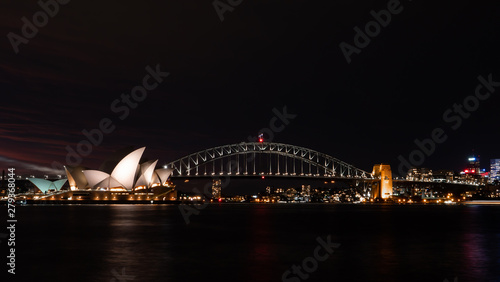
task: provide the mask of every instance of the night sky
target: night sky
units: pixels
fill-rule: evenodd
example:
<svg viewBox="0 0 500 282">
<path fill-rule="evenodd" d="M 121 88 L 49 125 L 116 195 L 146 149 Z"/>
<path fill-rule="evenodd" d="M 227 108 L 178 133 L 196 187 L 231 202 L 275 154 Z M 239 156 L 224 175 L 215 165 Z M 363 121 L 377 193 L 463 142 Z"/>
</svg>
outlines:
<svg viewBox="0 0 500 282">
<path fill-rule="evenodd" d="M 145 157 L 167 163 L 193 152 L 220 145 L 248 141 L 248 136 L 256 136 L 275 115 L 273 108 L 296 115 L 271 141 L 307 147 L 330 155 L 368 171 L 377 163 L 390 163 L 396 171 L 399 154 L 407 158 L 417 147 L 413 140 L 430 138 L 434 128 L 442 128 L 448 138 L 420 165 L 434 169 L 462 169 L 472 150 L 481 157 L 483 169 L 489 167 L 489 158 L 500 158 L 500 86 L 460 123 L 443 120 L 443 114 L 475 93 L 479 75 L 500 82 L 500 4 L 479 4 L 474 1 L 400 1 L 399 10 L 359 54 L 351 54 L 349 64 L 339 45 L 342 41 L 354 47 L 355 27 L 362 29 L 374 18 L 369 11 L 386 10 L 390 1 L 243 1 L 223 14 L 223 22 L 211 1 L 88 1 L 72 0 L 59 6 L 59 11 L 26 43 L 20 43 L 16 54 L 8 35 L 12 33 L 22 36 L 23 16 L 32 21 L 34 13 L 41 10 L 36 1 L 5 0 L 1 5 L 0 113 L 1 123 L 0 163 L 3 168 L 15 167 L 18 173 L 41 175 L 58 173 L 52 167 L 53 161 L 66 165 L 67 145 L 75 149 L 79 141 L 87 139 L 81 132 L 98 128 L 101 121 L 107 117 L 115 128 L 82 160 L 82 165 L 95 169 L 115 151 L 125 147 L 147 147 Z M 127 114 L 112 109 L 113 102 L 142 83 L 148 65 L 170 74 Z"/>
</svg>

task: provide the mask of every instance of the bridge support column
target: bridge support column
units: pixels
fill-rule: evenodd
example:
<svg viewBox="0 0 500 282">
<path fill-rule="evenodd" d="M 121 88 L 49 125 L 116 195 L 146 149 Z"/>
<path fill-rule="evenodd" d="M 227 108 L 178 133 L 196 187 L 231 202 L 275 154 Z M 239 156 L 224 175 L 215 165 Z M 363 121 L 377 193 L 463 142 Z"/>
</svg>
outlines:
<svg viewBox="0 0 500 282">
<path fill-rule="evenodd" d="M 374 178 L 381 180 L 376 182 L 372 187 L 372 197 L 375 198 L 387 199 L 392 197 L 393 185 L 392 176 L 392 172 L 391 168 L 389 164 L 376 164 L 374 166 L 372 174 Z"/>
</svg>

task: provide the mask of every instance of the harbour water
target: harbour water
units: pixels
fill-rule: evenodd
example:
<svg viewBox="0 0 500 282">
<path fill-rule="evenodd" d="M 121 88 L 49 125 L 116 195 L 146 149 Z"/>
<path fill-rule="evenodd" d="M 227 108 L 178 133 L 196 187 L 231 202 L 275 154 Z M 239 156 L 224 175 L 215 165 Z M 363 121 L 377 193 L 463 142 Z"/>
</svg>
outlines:
<svg viewBox="0 0 500 282">
<path fill-rule="evenodd" d="M 24 206 L 16 208 L 16 274 L 7 276 L 17 281 L 436 281 L 500 281 L 500 206 L 362 205 L 325 204 L 211 204 L 191 215 L 187 225 L 178 205 L 102 205 Z M 2 256 L 4 260 L 8 253 L 6 244 L 2 241 Z M 337 244 L 331 253 L 325 244 Z M 294 274 L 294 265 L 301 268 L 301 274 Z"/>
</svg>

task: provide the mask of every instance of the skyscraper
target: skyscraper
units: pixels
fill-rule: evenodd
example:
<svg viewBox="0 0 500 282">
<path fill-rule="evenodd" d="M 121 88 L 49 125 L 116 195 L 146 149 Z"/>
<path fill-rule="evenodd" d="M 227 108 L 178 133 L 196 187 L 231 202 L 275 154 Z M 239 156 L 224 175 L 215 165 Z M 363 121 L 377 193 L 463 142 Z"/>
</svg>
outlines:
<svg viewBox="0 0 500 282">
<path fill-rule="evenodd" d="M 496 179 L 500 179 L 500 159 L 491 159 L 490 162 L 490 179 L 492 180 Z"/>
<path fill-rule="evenodd" d="M 214 179 L 213 181 L 212 190 L 212 194 L 213 198 L 218 199 L 220 199 L 222 196 L 222 183 L 220 179 Z"/>
<path fill-rule="evenodd" d="M 468 159 L 467 167 L 465 171 L 466 174 L 475 175 L 480 175 L 480 160 L 479 156 L 476 157 L 474 156 L 470 157 Z"/>
</svg>

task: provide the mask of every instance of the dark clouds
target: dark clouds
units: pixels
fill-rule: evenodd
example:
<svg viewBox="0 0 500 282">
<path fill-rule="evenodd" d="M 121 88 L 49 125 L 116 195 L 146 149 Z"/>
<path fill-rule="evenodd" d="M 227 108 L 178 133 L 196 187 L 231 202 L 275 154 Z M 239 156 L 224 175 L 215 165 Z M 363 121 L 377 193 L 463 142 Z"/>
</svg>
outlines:
<svg viewBox="0 0 500 282">
<path fill-rule="evenodd" d="M 10 32 L 20 33 L 22 16 L 30 17 L 40 9 L 35 1 L 5 1 L 2 5 L 2 22 L 0 32 L 4 37 L 0 44 L 1 137 L 0 162 L 4 166 L 12 165 L 9 159 L 30 170 L 25 163 L 48 168 L 53 161 L 65 163 L 66 146 L 75 147 L 84 137 L 80 131 L 97 128 L 101 119 L 111 118 L 116 128 L 82 163 L 95 168 L 115 149 L 128 146 L 147 146 L 146 156 L 168 162 L 194 151 L 217 145 L 243 141 L 268 124 L 273 115 L 272 109 L 286 107 L 298 117 L 275 137 L 275 141 L 313 148 L 368 170 L 376 162 L 388 162 L 396 167 L 398 154 L 409 154 L 414 148 L 413 140 L 427 138 L 435 127 L 445 126 L 441 116 L 445 110 L 473 93 L 478 76 L 494 73 L 500 81 L 498 4 L 481 4 L 471 1 L 401 1 L 404 8 L 379 35 L 348 64 L 338 46 L 343 41 L 353 44 L 354 26 L 362 27 L 371 20 L 370 11 L 386 8 L 388 1 L 325 1 L 321 2 L 299 1 L 244 1 L 221 22 L 210 1 L 195 2 L 151 1 L 83 1 L 71 0 L 26 44 L 21 44 L 19 55 L 14 53 L 6 36 Z M 423 164 L 435 168 L 459 168 L 473 147 L 485 158 L 500 157 L 498 111 L 499 97 L 495 94 L 476 111 L 457 132 L 449 131 L 449 139 Z M 172 74 L 122 121 L 110 108 L 112 102 L 141 82 L 147 66 L 158 65 Z"/>
</svg>

